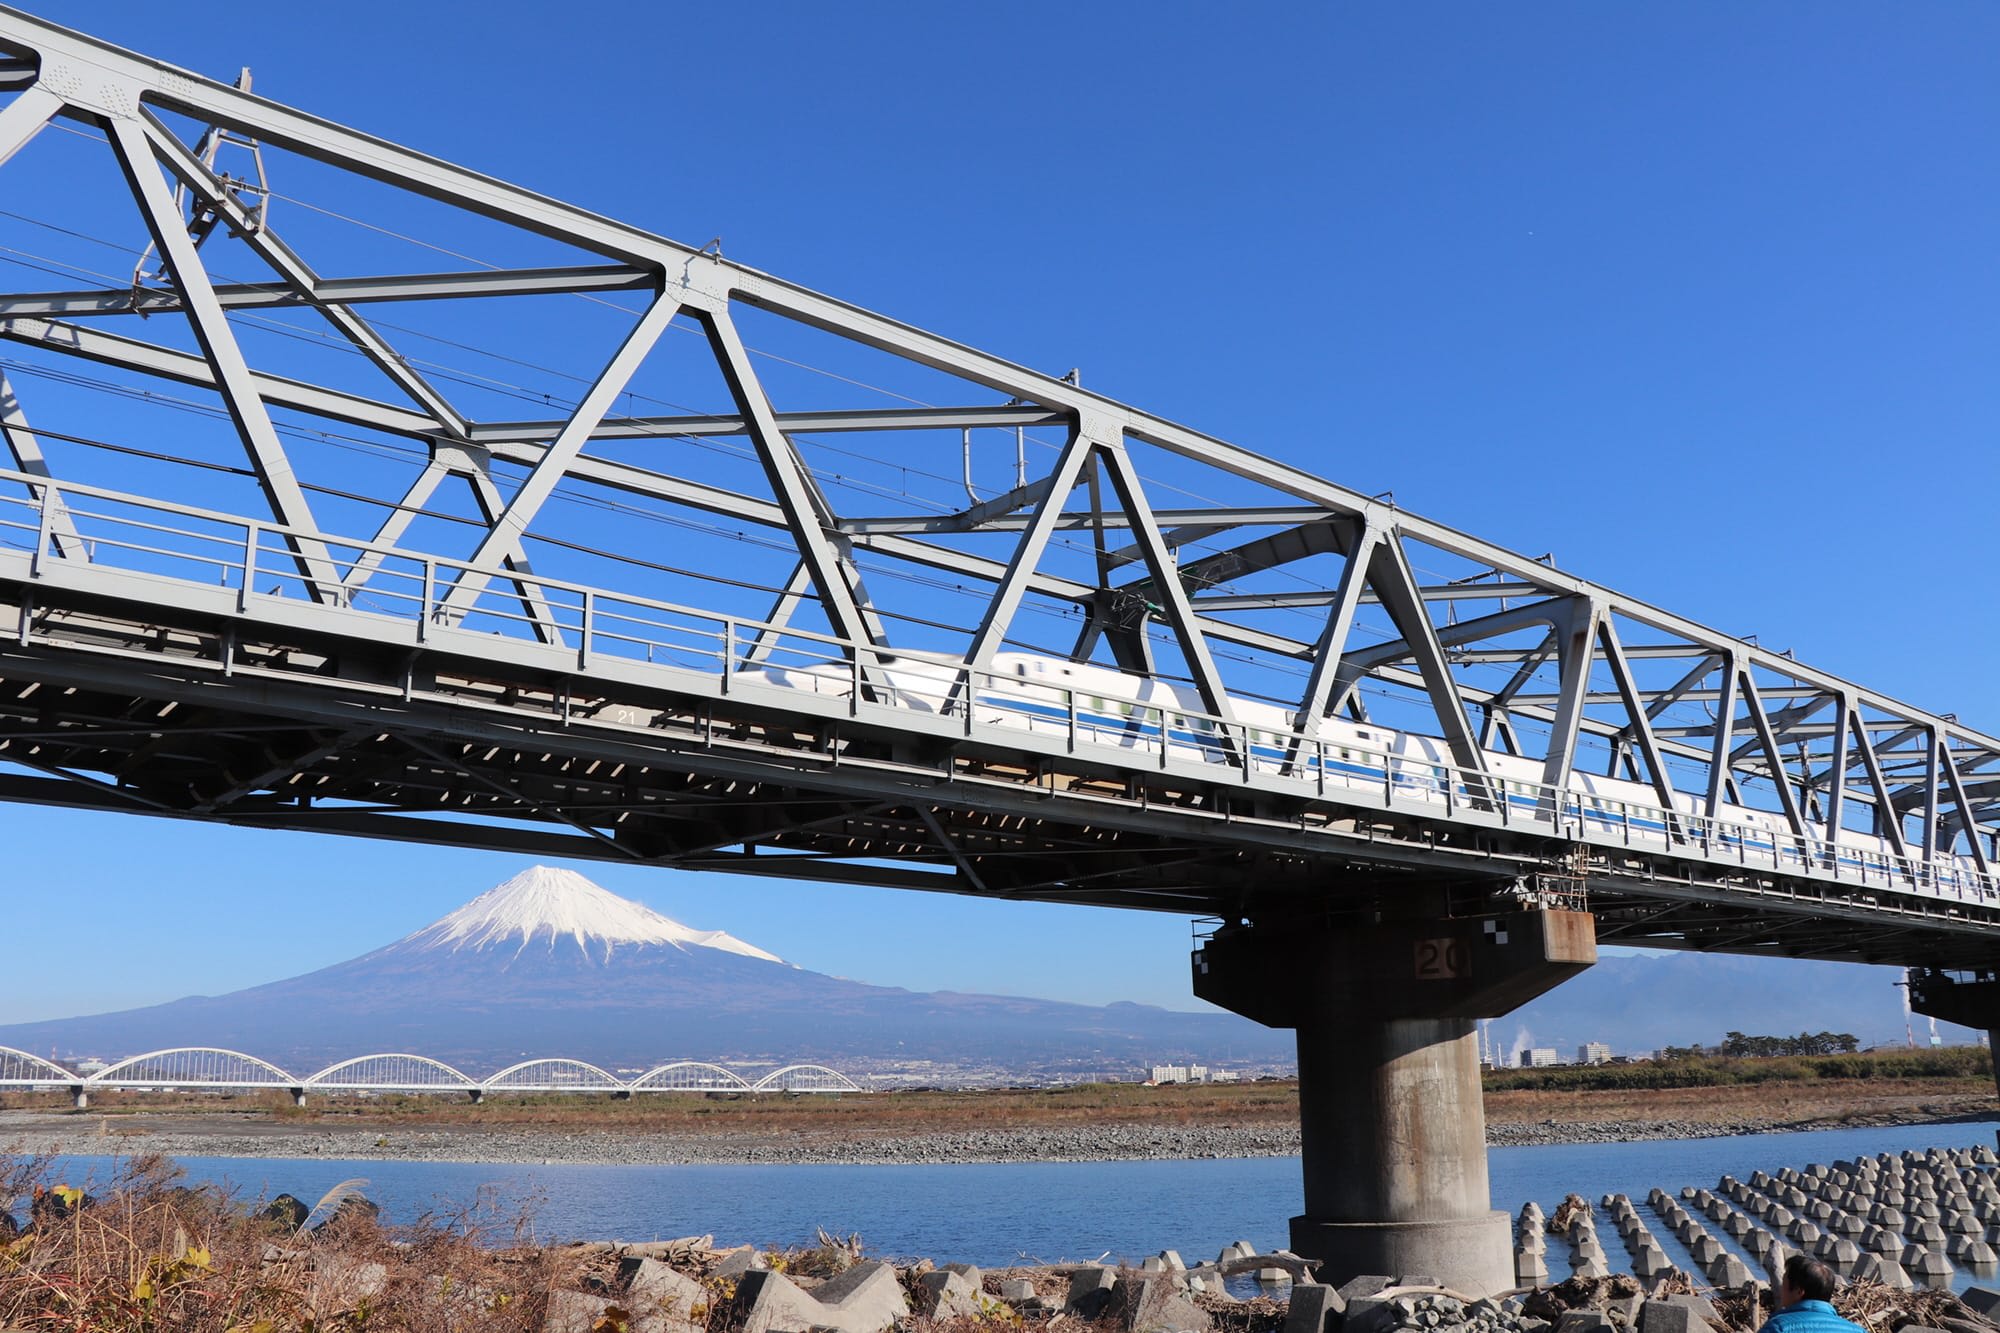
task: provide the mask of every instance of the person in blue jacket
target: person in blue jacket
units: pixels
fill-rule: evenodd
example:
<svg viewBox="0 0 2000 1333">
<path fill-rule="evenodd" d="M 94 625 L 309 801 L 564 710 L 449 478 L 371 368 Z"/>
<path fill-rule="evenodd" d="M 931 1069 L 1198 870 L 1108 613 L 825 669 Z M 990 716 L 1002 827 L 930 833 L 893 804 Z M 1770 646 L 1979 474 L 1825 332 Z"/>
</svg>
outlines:
<svg viewBox="0 0 2000 1333">
<path fill-rule="evenodd" d="M 1830 1303 L 1837 1279 L 1828 1266 L 1803 1254 L 1792 1254 L 1784 1265 L 1777 1294 L 1778 1310 L 1759 1328 L 1758 1333 L 1861 1333 L 1860 1326 L 1838 1315 Z"/>
</svg>

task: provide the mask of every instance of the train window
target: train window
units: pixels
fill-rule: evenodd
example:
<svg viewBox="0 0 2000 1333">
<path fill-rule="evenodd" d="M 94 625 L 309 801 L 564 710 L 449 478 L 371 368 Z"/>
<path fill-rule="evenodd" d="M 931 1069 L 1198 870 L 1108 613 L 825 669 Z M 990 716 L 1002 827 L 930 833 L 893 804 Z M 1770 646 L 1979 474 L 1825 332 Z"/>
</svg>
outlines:
<svg viewBox="0 0 2000 1333">
<path fill-rule="evenodd" d="M 1016 673 L 1017 677 L 1025 677 L 1028 673 L 1027 663 L 1017 663 L 1016 668 Z"/>
</svg>

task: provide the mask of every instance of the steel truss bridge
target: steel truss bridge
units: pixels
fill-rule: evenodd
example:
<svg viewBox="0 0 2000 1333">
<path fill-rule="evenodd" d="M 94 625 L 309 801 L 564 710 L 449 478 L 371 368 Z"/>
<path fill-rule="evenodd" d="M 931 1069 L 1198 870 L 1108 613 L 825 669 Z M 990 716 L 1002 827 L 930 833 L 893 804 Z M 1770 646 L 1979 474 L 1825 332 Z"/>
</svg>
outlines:
<svg viewBox="0 0 2000 1333">
<path fill-rule="evenodd" d="M 1552 885 L 1586 896 L 1604 942 L 1956 966 L 1988 960 L 2000 935 L 2000 741 L 1973 728 L 1088 390 L 687 246 L 13 12 L 0 9 L 0 377 L 0 799 L 751 874 L 1250 918 L 1355 914 L 1418 887 L 1479 904 Z M 1084 676 L 1023 689 L 1016 653 L 1156 683 L 1122 702 Z M 1398 732 L 1440 738 L 1436 764 L 1394 750 Z M 1628 783 L 1603 800 L 1569 794 L 1582 772 Z M 1326 717 L 1360 727 L 1352 744 L 1322 738 Z"/>
<path fill-rule="evenodd" d="M 415 1054 L 389 1053 L 352 1057 L 300 1078 L 258 1057 L 226 1049 L 205 1047 L 174 1048 L 131 1056 L 86 1076 L 14 1048 L 0 1047 L 0 1089 L 66 1089 L 85 1105 L 90 1094 L 105 1090 L 206 1092 L 285 1091 L 300 1101 L 312 1093 L 416 1094 L 461 1093 L 477 1101 L 494 1094 L 599 1093 L 622 1097 L 653 1093 L 857 1093 L 865 1089 L 841 1073 L 818 1064 L 793 1064 L 772 1071 L 753 1082 L 713 1063 L 683 1060 L 662 1064 L 629 1081 L 575 1058 L 545 1058 L 522 1061 L 483 1078 L 474 1078 L 441 1061 Z"/>
</svg>

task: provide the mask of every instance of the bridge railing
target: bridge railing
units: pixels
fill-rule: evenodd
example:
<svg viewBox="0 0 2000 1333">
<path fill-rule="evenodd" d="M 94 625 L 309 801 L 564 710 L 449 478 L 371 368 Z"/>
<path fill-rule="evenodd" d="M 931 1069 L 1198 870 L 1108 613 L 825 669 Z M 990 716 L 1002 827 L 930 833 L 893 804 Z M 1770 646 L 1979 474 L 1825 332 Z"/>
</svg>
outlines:
<svg viewBox="0 0 2000 1333">
<path fill-rule="evenodd" d="M 850 715 L 916 713 L 947 718 L 967 737 L 991 728 L 1024 733 L 1127 767 L 1234 771 L 1237 777 L 1434 817 L 1535 828 L 1557 838 L 1674 853 L 1848 884 L 1969 901 L 2000 901 L 2000 878 L 1977 872 L 1948 855 L 1935 862 L 1785 829 L 1699 814 L 1693 796 L 1678 810 L 1460 767 L 1381 747 L 1235 720 L 1153 699 L 1104 699 L 1088 688 L 971 668 L 948 655 L 851 643 L 836 636 L 579 583 L 491 568 L 365 540 L 333 537 L 173 502 L 0 469 L 0 480 L 20 489 L 0 494 L 0 544 L 27 548 L 33 575 L 81 565 L 235 592 L 239 612 L 262 600 L 321 601 L 337 609 L 405 626 L 419 643 L 441 628 L 495 634 L 561 653 L 565 666 L 585 670 L 597 656 L 708 674 L 724 695 L 750 685 L 830 696 Z M 297 551 L 316 542 L 338 569 L 338 587 L 313 584 Z"/>
</svg>

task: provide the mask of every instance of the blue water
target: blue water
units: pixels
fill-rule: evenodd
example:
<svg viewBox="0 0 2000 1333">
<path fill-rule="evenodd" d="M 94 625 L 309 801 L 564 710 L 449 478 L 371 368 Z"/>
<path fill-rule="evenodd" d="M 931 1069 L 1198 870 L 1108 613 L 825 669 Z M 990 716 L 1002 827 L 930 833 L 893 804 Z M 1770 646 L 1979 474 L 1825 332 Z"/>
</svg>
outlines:
<svg viewBox="0 0 2000 1333">
<path fill-rule="evenodd" d="M 631 1241 L 713 1233 L 720 1242 L 780 1246 L 811 1241 L 816 1228 L 861 1235 L 871 1253 L 1001 1265 L 1032 1260 L 1139 1258 L 1169 1247 L 1205 1259 L 1239 1238 L 1271 1250 L 1287 1244 L 1287 1219 L 1303 1210 L 1297 1158 L 1042 1164 L 883 1166 L 527 1166 L 306 1159 L 179 1158 L 191 1180 L 226 1183 L 246 1199 L 289 1192 L 311 1203 L 336 1183 L 359 1176 L 390 1222 L 409 1222 L 428 1212 L 454 1213 L 479 1202 L 481 1217 L 505 1237 L 526 1208 L 538 1239 L 600 1238 Z M 1947 1125 L 1828 1131 L 1639 1143 L 1492 1149 L 1489 1154 L 1493 1206 L 1512 1213 L 1532 1198 L 1550 1211 L 1567 1194 L 1626 1193 L 1641 1205 L 1650 1188 L 1713 1187 L 1719 1177 L 1883 1152 L 1992 1145 L 1999 1122 L 1962 1122 Z M 105 1178 L 116 1166 L 110 1157 L 72 1157 L 60 1162 L 65 1176 Z M 1599 1218 L 1607 1250 L 1616 1264 L 1625 1258 L 1607 1219 Z M 1560 1246 L 1551 1246 L 1552 1277 L 1565 1277 Z M 1671 1257 L 1688 1264 L 1656 1223 Z"/>
</svg>

